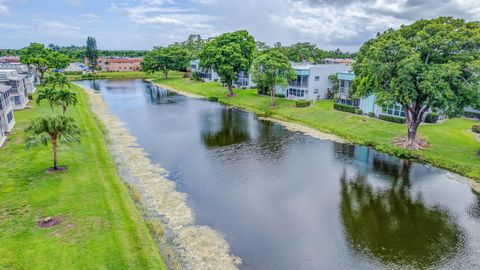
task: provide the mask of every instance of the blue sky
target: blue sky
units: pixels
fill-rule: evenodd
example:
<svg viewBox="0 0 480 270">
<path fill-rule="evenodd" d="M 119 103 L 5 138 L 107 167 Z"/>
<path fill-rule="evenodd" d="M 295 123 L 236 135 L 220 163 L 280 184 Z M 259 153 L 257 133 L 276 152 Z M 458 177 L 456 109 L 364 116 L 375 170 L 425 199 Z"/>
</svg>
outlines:
<svg viewBox="0 0 480 270">
<path fill-rule="evenodd" d="M 287 44 L 302 41 L 315 42 L 320 48 L 331 49 L 339 48 L 354 51 L 364 42 L 390 27 L 398 27 L 402 24 L 407 24 L 421 18 L 431 18 L 439 16 L 450 16 L 459 17 L 469 20 L 480 20 L 480 5 L 477 0 L 289 0 L 126 0 L 122 1 L 90 0 L 0 0 L 0 48 L 22 48 L 32 41 L 62 45 L 83 45 L 88 35 L 94 36 L 97 40 L 98 47 L 102 49 L 150 49 L 154 46 L 165 45 L 186 39 L 189 34 L 197 33 L 207 37 L 234 30 L 247 29 L 256 39 L 272 44 L 277 41 Z"/>
</svg>

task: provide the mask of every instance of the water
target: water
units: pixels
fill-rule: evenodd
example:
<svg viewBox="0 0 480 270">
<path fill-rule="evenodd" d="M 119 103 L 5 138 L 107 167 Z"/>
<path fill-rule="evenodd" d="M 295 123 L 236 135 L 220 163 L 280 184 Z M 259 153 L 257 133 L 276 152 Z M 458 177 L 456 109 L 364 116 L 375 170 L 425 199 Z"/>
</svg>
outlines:
<svg viewBox="0 0 480 270">
<path fill-rule="evenodd" d="M 193 99 L 172 93 L 138 80 L 120 81 L 84 81 L 79 83 L 101 92 L 110 108 L 126 125 L 150 155 L 152 160 L 168 170 L 170 179 L 177 183 L 177 189 L 188 194 L 188 204 L 195 211 L 197 224 L 209 226 L 221 233 L 230 244 L 232 253 L 242 259 L 241 269 L 480 269 L 480 195 L 476 193 L 459 177 L 446 171 L 421 164 L 403 161 L 364 147 L 319 140 L 300 133 L 290 131 L 275 123 L 259 120 L 252 114 L 203 100 Z"/>
</svg>

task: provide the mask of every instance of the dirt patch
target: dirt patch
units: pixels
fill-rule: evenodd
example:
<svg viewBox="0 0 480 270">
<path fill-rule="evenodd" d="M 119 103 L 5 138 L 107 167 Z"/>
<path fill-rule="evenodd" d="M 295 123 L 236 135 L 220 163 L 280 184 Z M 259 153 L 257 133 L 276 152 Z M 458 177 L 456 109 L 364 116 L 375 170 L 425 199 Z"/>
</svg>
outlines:
<svg viewBox="0 0 480 270">
<path fill-rule="evenodd" d="M 41 219 L 37 221 L 37 225 L 38 227 L 42 227 L 47 228 L 52 227 L 61 223 L 62 219 L 61 217 L 46 217 L 48 218 Z"/>
<path fill-rule="evenodd" d="M 423 138 L 418 138 L 416 139 L 414 144 L 412 145 L 408 145 L 407 143 L 407 139 L 406 137 L 402 137 L 394 140 L 393 143 L 397 146 L 405 149 L 414 150 L 421 150 L 425 149 L 428 145 L 427 141 Z"/>
<path fill-rule="evenodd" d="M 58 167 L 57 169 L 51 168 L 50 167 L 47 171 L 47 173 L 54 173 L 63 172 L 67 170 L 67 167 Z"/>
</svg>

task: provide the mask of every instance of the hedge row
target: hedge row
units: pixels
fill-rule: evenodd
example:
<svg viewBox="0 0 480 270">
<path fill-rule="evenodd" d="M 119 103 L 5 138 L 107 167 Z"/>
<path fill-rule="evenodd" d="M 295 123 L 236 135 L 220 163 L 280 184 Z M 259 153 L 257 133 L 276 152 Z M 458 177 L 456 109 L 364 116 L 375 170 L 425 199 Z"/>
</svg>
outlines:
<svg viewBox="0 0 480 270">
<path fill-rule="evenodd" d="M 428 113 L 426 116 L 424 121 L 427 123 L 436 123 L 438 121 L 439 115 L 436 113 Z"/>
<path fill-rule="evenodd" d="M 296 100 L 295 102 L 295 106 L 299 108 L 308 107 L 311 105 L 311 101 L 307 100 Z"/>
<path fill-rule="evenodd" d="M 472 118 L 476 118 L 480 119 L 480 113 L 476 112 L 469 112 L 465 111 L 464 113 L 465 117 Z"/>
<path fill-rule="evenodd" d="M 404 118 L 393 116 L 382 114 L 380 114 L 379 117 L 379 119 L 390 122 L 403 124 L 406 123 L 406 119 Z"/>
<path fill-rule="evenodd" d="M 356 113 L 357 108 L 353 106 L 338 103 L 334 103 L 334 109 L 337 110 L 352 113 Z"/>
</svg>

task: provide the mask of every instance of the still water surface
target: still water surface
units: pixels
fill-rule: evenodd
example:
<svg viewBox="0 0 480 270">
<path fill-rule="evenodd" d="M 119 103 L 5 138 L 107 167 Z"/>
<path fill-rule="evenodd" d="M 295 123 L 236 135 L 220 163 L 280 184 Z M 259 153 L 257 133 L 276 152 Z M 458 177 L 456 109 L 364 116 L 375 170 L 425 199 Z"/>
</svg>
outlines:
<svg viewBox="0 0 480 270">
<path fill-rule="evenodd" d="M 221 233 L 230 244 L 232 253 L 242 259 L 241 269 L 480 269 L 480 196 L 454 174 L 422 164 L 407 162 L 363 147 L 316 139 L 297 132 L 292 132 L 275 123 L 259 120 L 252 114 L 203 100 L 193 99 L 172 93 L 138 80 L 117 81 L 83 81 L 78 83 L 101 92 L 110 108 L 126 125 L 150 155 L 151 159 L 169 171 L 169 178 L 177 183 L 177 189 L 188 194 L 188 203 L 196 214 L 197 225 L 207 225 Z"/>
</svg>

